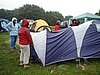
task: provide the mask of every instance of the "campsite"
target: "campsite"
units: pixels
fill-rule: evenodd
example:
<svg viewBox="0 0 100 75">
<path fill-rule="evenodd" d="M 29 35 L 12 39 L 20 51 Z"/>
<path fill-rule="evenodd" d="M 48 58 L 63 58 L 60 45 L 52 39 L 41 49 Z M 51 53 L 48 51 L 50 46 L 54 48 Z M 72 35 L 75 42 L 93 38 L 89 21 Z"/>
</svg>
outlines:
<svg viewBox="0 0 100 75">
<path fill-rule="evenodd" d="M 9 47 L 10 44 L 9 41 L 10 43 L 9 38 L 9 32 L 0 32 L 0 75 L 74 75 L 72 74 L 77 75 L 100 75 L 100 61 L 99 57 L 98 59 L 89 59 L 85 64 L 83 60 L 81 60 L 81 64 L 84 65 L 85 69 L 86 70 L 82 70 L 82 68 L 81 67 L 77 68 L 76 64 L 77 64 L 75 60 L 69 60 L 62 62 L 57 63 L 49 65 L 44 67 L 41 63 L 34 63 L 36 62 L 30 63 L 31 67 L 29 69 L 25 69 L 19 66 L 19 55 L 17 51 L 14 51 L 12 52 Z M 19 48 L 18 44 L 17 47 Z"/>
<path fill-rule="evenodd" d="M 87 0 L 88 1 L 85 1 L 75 0 L 75 2 L 71 0 L 56 0 L 33 0 L 20 0 L 10 1 L 10 6 L 7 2 L 9 1 L 1 0 L 0 1 L 1 4 L 0 9 L 0 75 L 100 75 L 100 6 L 99 1 L 92 0 L 91 2 Z M 89 5 L 90 9 L 87 9 Z M 11 6 L 12 8 L 9 7 Z"/>
<path fill-rule="evenodd" d="M 10 47 L 10 38 L 9 31 L 6 31 L 0 32 L 0 66 L 0 75 L 74 75 L 72 74 L 79 75 L 77 74 L 84 75 L 99 75 L 100 73 L 100 68 L 99 70 L 100 64 L 100 39 L 100 20 L 91 20 L 81 24 L 78 26 L 70 26 L 67 28 L 61 29 L 56 31 L 52 31 L 54 30 L 54 26 L 49 26 L 45 20 L 40 19 L 35 21 L 34 20 L 33 26 L 32 24 L 30 35 L 31 33 L 32 40 L 34 43 L 34 48 L 32 49 L 33 53 L 30 54 L 32 55 L 36 54 L 35 55 L 39 61 L 30 61 L 30 68 L 24 68 L 20 66 L 19 67 L 19 63 L 20 49 L 19 44 L 17 40 L 17 50 L 11 51 Z"/>
</svg>

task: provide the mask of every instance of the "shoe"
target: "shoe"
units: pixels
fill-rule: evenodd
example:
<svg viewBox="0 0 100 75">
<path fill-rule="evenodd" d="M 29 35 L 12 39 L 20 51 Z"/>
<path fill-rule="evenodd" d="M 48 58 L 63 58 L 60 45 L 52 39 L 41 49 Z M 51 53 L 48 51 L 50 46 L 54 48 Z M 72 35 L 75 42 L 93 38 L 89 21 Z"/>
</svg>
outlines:
<svg viewBox="0 0 100 75">
<path fill-rule="evenodd" d="M 15 47 L 12 49 L 17 50 L 17 48 Z"/>
<path fill-rule="evenodd" d="M 23 66 L 24 65 L 22 61 L 20 61 L 20 66 Z"/>
<path fill-rule="evenodd" d="M 22 54 L 21 53 L 21 51 L 18 51 L 18 55 Z"/>
<path fill-rule="evenodd" d="M 12 51 L 14 51 L 13 47 L 11 50 Z"/>
<path fill-rule="evenodd" d="M 31 66 L 24 64 L 24 68 L 29 68 Z"/>
</svg>

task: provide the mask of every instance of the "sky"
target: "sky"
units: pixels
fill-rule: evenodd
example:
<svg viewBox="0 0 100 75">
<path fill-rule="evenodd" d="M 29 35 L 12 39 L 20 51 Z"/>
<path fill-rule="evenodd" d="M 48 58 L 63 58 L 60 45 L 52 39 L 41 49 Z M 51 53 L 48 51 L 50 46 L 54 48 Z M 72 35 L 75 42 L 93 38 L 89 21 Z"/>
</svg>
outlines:
<svg viewBox="0 0 100 75">
<path fill-rule="evenodd" d="M 76 16 L 83 14 L 87 12 L 94 14 L 100 10 L 100 0 L 0 0 L 0 9 L 4 8 L 3 9 L 13 10 L 13 9 L 21 7 L 26 4 L 31 4 L 32 5 L 33 4 L 43 8 L 45 11 L 57 11 L 63 15 L 64 16 L 69 16 L 70 15 L 75 17 Z"/>
</svg>

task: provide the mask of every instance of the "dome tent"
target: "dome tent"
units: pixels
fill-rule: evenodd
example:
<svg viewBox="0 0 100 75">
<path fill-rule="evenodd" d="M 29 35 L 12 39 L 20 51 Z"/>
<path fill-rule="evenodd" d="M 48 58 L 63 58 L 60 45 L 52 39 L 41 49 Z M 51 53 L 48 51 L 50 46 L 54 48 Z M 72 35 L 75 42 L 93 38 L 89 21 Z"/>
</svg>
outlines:
<svg viewBox="0 0 100 75">
<path fill-rule="evenodd" d="M 1 21 L 7 23 L 5 24 L 9 23 L 9 20 L 2 18 L 0 18 L 0 23 Z"/>
<path fill-rule="evenodd" d="M 36 31 L 41 31 L 45 29 L 49 29 L 47 30 L 51 31 L 51 29 L 49 25 L 48 26 L 47 22 L 41 19 L 35 21 L 34 22 L 31 28 L 29 28 L 33 31 L 38 32 Z"/>
<path fill-rule="evenodd" d="M 100 58 L 100 20 L 92 20 L 87 22 L 86 22 L 78 26 L 71 27 L 65 28 L 64 29 L 53 32 L 50 32 L 46 30 L 39 32 L 32 32 L 30 33 L 32 37 L 32 39 L 34 43 L 34 48 L 37 55 L 41 61 L 43 65 L 44 66 L 58 62 L 74 59 L 81 58 L 85 59 L 92 58 Z"/>
<path fill-rule="evenodd" d="M 9 23 L 9 20 L 2 18 L 0 18 L 0 31 L 7 31 L 6 25 Z"/>
</svg>

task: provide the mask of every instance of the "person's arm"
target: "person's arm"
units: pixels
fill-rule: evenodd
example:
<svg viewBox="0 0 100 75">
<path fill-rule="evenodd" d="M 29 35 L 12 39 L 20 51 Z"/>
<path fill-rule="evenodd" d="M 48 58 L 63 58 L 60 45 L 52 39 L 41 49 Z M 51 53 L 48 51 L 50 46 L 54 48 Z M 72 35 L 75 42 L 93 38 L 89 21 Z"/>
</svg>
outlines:
<svg viewBox="0 0 100 75">
<path fill-rule="evenodd" d="M 32 43 L 33 45 L 32 39 L 30 33 L 28 29 L 26 29 L 26 33 L 27 39 L 31 45 Z"/>
<path fill-rule="evenodd" d="M 22 25 L 18 24 L 18 29 L 22 27 L 20 26 Z"/>
<path fill-rule="evenodd" d="M 12 22 L 8 23 L 6 27 L 8 30 L 9 31 L 13 30 L 12 29 L 12 23 L 10 23 Z"/>
</svg>

